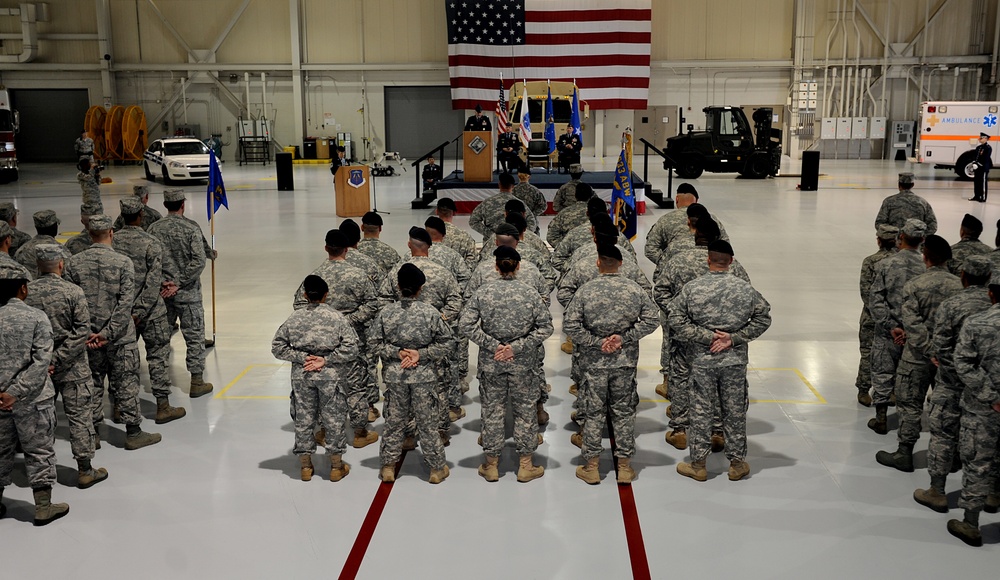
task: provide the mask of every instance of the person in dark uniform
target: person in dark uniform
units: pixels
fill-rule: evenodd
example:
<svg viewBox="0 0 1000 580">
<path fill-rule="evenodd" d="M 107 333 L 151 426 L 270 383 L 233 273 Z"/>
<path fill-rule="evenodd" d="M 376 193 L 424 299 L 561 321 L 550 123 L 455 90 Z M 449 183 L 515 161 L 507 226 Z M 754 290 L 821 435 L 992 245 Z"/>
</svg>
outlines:
<svg viewBox="0 0 1000 580">
<path fill-rule="evenodd" d="M 342 146 L 338 146 L 336 149 L 338 155 L 331 160 L 331 173 L 335 175 L 340 167 L 349 165 L 349 162 L 346 158 L 346 149 Z"/>
<path fill-rule="evenodd" d="M 969 201 L 976 201 L 985 203 L 987 200 L 988 188 L 987 184 L 989 171 L 992 166 L 992 147 L 988 144 L 990 137 L 987 133 L 980 133 L 979 140 L 979 144 L 976 149 L 974 180 L 974 197 Z"/>
<path fill-rule="evenodd" d="M 519 155 L 521 144 L 520 140 L 514 130 L 504 134 L 499 138 L 497 146 L 497 160 L 503 172 L 508 173 L 517 172 L 522 163 Z"/>
<path fill-rule="evenodd" d="M 424 191 L 432 190 L 434 184 L 443 178 L 443 170 L 441 166 L 436 164 L 434 157 L 428 157 L 427 162 L 422 171 L 421 176 L 423 183 L 423 187 Z"/>
<path fill-rule="evenodd" d="M 492 127 L 490 119 L 482 114 L 482 109 L 480 105 L 476 105 L 475 110 L 475 115 L 468 118 L 464 129 L 466 131 L 491 131 Z"/>
<path fill-rule="evenodd" d="M 567 172 L 572 164 L 578 164 L 580 161 L 580 152 L 582 148 L 582 144 L 579 137 L 575 133 L 572 125 L 567 125 L 567 130 L 565 134 L 560 136 L 557 144 L 557 148 L 559 160 L 559 173 Z"/>
</svg>

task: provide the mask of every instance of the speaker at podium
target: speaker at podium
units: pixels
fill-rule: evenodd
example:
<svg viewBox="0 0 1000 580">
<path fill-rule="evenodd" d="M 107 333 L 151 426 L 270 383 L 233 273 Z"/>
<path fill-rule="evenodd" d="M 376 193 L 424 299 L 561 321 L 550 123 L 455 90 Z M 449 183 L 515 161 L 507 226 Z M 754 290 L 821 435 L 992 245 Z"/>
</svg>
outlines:
<svg viewBox="0 0 1000 580">
<path fill-rule="evenodd" d="M 370 210 L 370 193 L 371 177 L 369 167 L 362 165 L 349 165 L 338 168 L 335 177 L 335 197 L 336 215 L 340 217 L 361 217 Z"/>
</svg>

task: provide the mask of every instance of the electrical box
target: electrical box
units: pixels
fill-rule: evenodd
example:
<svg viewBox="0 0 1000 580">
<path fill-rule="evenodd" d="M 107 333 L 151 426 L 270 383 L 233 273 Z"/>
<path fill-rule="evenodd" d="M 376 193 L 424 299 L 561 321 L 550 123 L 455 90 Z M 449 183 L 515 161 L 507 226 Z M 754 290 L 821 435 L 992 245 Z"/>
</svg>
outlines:
<svg viewBox="0 0 1000 580">
<path fill-rule="evenodd" d="M 852 119 L 851 139 L 868 139 L 868 118 L 862 117 L 856 117 Z"/>
<path fill-rule="evenodd" d="M 886 134 L 886 117 L 872 117 L 870 125 L 869 138 L 874 139 L 884 139 Z"/>
<path fill-rule="evenodd" d="M 852 119 L 848 117 L 840 117 L 836 119 L 836 139 L 851 139 Z"/>
<path fill-rule="evenodd" d="M 916 124 L 912 121 L 905 121 L 903 122 L 893 122 L 892 133 L 892 148 L 895 152 L 894 159 L 899 160 L 913 156 L 914 141 Z"/>
<path fill-rule="evenodd" d="M 832 140 L 836 139 L 836 118 L 823 118 L 821 124 L 821 139 L 828 140 Z"/>
</svg>

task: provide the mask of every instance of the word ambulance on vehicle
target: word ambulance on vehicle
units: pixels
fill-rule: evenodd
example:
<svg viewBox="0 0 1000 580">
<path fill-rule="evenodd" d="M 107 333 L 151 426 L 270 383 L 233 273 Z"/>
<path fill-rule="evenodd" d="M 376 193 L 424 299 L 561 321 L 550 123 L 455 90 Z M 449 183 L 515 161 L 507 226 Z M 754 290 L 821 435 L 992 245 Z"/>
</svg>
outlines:
<svg viewBox="0 0 1000 580">
<path fill-rule="evenodd" d="M 953 169 L 961 179 L 972 179 L 975 171 L 970 167 L 975 157 L 975 150 L 981 132 L 990 135 L 993 148 L 992 160 L 996 165 L 1000 159 L 1000 145 L 997 141 L 997 137 L 1000 133 L 1000 102 L 970 101 L 934 101 L 922 103 L 916 157 L 918 162 L 932 164 L 938 168 Z"/>
</svg>

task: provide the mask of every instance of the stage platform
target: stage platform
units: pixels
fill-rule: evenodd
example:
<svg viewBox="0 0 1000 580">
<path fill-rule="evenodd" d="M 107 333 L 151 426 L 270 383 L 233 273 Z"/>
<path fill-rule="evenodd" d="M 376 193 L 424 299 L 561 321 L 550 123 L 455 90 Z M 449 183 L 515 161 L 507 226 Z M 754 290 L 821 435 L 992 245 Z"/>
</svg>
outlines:
<svg viewBox="0 0 1000 580">
<path fill-rule="evenodd" d="M 450 196 L 455 202 L 459 213 L 471 213 L 480 202 L 499 191 L 498 172 L 494 172 L 492 182 L 464 182 L 462 171 L 454 171 L 436 184 L 432 192 L 426 192 L 411 204 L 414 209 L 430 207 L 437 198 Z M 552 202 L 560 186 L 571 180 L 569 174 L 560 174 L 554 172 L 550 173 L 532 172 L 530 182 L 542 192 L 548 203 L 546 214 L 553 214 Z M 615 173 L 611 171 L 596 171 L 583 173 L 582 181 L 591 185 L 597 195 L 610 203 Z M 632 185 L 637 197 L 637 211 L 640 216 L 645 213 L 645 195 L 647 186 L 638 175 L 632 172 Z"/>
</svg>

